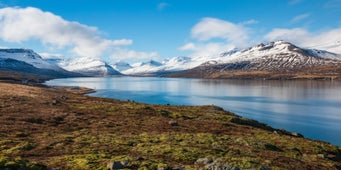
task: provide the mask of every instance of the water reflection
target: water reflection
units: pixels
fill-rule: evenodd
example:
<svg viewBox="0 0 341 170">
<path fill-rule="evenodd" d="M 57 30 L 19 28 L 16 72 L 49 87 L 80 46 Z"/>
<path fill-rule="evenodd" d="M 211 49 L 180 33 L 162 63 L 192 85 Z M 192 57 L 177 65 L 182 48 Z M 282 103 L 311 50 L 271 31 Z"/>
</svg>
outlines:
<svg viewBox="0 0 341 170">
<path fill-rule="evenodd" d="M 133 100 L 139 102 L 162 104 L 185 105 L 201 105 L 214 104 L 236 113 L 242 116 L 258 120 L 266 123 L 277 128 L 283 128 L 292 131 L 299 132 L 310 138 L 327 140 L 335 144 L 341 145 L 341 136 L 336 134 L 341 134 L 341 92 L 341 82 L 337 81 L 314 81 L 310 80 L 288 81 L 271 81 L 249 80 L 219 80 L 197 79 L 177 79 L 155 78 L 120 77 L 116 78 L 84 78 L 58 79 L 47 82 L 48 85 L 60 85 L 83 86 L 96 89 L 96 93 L 90 95 L 96 96 L 126 100 Z"/>
</svg>

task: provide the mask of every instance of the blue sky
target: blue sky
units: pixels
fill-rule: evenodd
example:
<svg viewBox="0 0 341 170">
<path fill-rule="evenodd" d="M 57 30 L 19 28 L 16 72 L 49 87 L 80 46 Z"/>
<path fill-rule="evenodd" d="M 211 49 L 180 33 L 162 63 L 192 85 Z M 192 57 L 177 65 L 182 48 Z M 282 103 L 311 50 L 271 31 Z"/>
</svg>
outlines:
<svg viewBox="0 0 341 170">
<path fill-rule="evenodd" d="M 341 53 L 341 0 L 170 0 L 166 1 L 160 0 L 69 0 L 0 0 L 0 47 L 15 48 L 30 48 L 46 56 L 50 54 L 72 57 L 95 57 L 111 62 L 121 60 L 133 63 L 153 59 L 159 60 L 177 56 L 202 56 L 215 55 L 234 48 L 244 48 L 261 43 L 278 40 L 285 40 L 306 48 L 317 48 Z"/>
</svg>

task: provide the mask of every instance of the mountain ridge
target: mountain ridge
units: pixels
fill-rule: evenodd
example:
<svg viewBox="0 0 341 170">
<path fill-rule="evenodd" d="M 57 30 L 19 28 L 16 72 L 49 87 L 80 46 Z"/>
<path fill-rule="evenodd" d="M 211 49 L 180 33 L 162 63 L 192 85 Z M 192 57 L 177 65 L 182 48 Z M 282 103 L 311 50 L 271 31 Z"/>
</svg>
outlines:
<svg viewBox="0 0 341 170">
<path fill-rule="evenodd" d="M 113 64 L 108 63 L 99 59 L 87 57 L 68 59 L 63 59 L 63 57 L 42 57 L 30 49 L 0 49 L 1 69 L 24 71 L 39 74 L 51 74 L 64 73 L 66 77 L 71 72 L 80 76 L 118 76 L 122 75 L 143 76 L 191 77 L 200 78 L 242 78 L 255 76 L 255 71 L 267 75 L 266 77 L 258 75 L 258 77 L 268 78 L 270 74 L 275 74 L 277 78 L 283 75 L 287 78 L 294 77 L 294 74 L 301 74 L 305 75 L 314 74 L 318 74 L 323 77 L 340 77 L 339 67 L 341 67 L 341 55 L 322 50 L 301 48 L 289 42 L 283 41 L 276 41 L 265 44 L 262 43 L 245 49 L 234 49 L 221 53 L 220 55 L 191 57 L 181 56 L 166 59 L 161 62 L 150 60 L 145 62 L 137 63 L 131 65 L 123 61 L 119 61 Z M 30 71 L 28 65 L 34 66 Z M 46 71 L 41 70 L 52 70 L 56 73 Z M 13 61 L 13 60 L 22 61 L 23 63 Z M 240 74 L 244 76 L 236 76 Z M 233 73 L 238 72 L 238 74 Z"/>
<path fill-rule="evenodd" d="M 309 49 L 304 49 L 284 41 L 279 41 L 275 42 L 271 42 L 267 44 L 261 44 L 236 52 L 227 54 L 211 60 L 191 69 L 169 75 L 169 77 L 180 77 L 203 78 L 250 78 L 254 77 L 259 78 L 276 78 L 274 79 L 283 78 L 302 78 L 310 74 L 314 77 L 320 77 L 339 78 L 341 74 L 340 70 L 341 66 L 341 59 L 340 55 L 321 50 Z"/>
<path fill-rule="evenodd" d="M 82 76 L 76 73 L 70 72 L 56 65 L 50 63 L 46 61 L 39 55 L 32 50 L 30 49 L 0 49 L 0 70 L 3 71 L 21 72 L 24 73 L 34 74 L 46 76 L 53 78 L 69 77 Z"/>
</svg>

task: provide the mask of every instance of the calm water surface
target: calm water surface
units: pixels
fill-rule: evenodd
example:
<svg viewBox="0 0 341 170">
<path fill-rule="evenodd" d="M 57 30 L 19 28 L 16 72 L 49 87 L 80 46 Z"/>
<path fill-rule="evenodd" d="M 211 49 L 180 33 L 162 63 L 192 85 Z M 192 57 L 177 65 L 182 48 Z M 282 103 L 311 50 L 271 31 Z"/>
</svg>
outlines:
<svg viewBox="0 0 341 170">
<path fill-rule="evenodd" d="M 144 78 L 138 77 L 116 77 L 114 78 L 78 78 L 58 79 L 47 81 L 46 85 L 78 86 L 82 86 L 95 89 L 95 93 L 89 95 L 110 98 L 157 104 L 188 105 L 205 105 L 212 104 L 217 105 L 244 117 L 254 119 L 268 124 L 276 128 L 283 128 L 290 131 L 302 133 L 305 137 L 316 139 L 324 140 L 341 146 L 341 81 L 314 81 L 310 80 L 290 81 L 283 81 L 235 80 L 217 80 L 195 79 Z"/>
</svg>

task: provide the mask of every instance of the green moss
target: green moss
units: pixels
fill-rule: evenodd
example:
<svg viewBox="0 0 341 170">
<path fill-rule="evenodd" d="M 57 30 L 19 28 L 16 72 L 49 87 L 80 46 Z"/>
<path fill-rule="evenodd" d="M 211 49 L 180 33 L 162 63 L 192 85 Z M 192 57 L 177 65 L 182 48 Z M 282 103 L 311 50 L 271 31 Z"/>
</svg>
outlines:
<svg viewBox="0 0 341 170">
<path fill-rule="evenodd" d="M 0 169 L 19 169 L 36 170 L 42 170 L 47 168 L 46 166 L 39 164 L 35 162 L 30 162 L 19 157 L 15 158 L 11 158 L 3 155 L 0 155 Z"/>
</svg>

